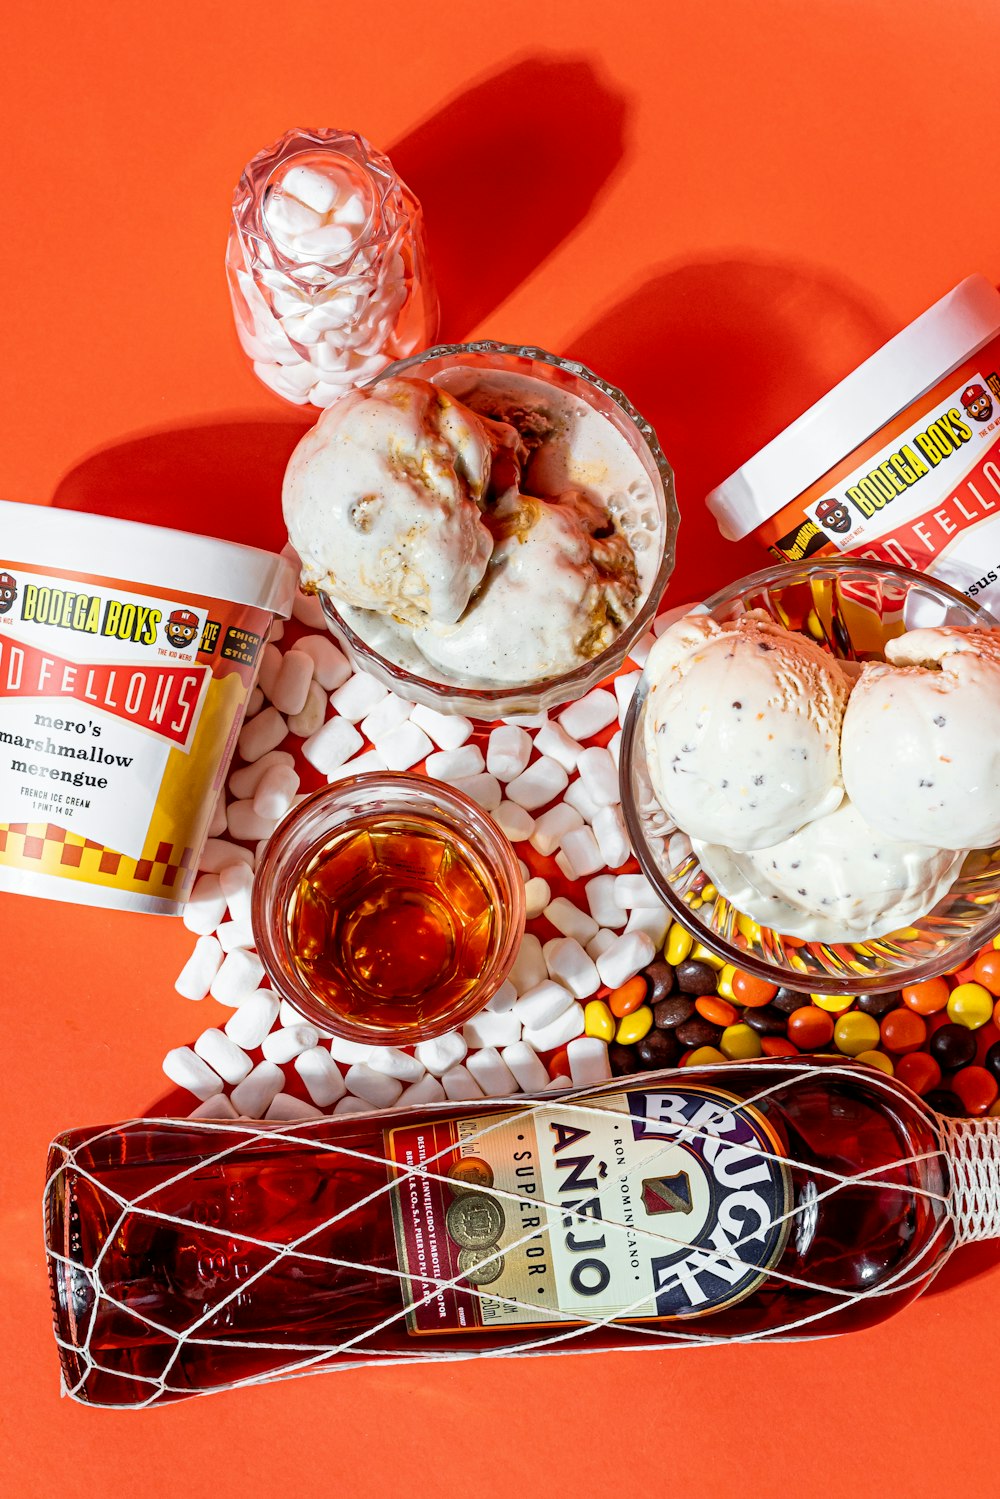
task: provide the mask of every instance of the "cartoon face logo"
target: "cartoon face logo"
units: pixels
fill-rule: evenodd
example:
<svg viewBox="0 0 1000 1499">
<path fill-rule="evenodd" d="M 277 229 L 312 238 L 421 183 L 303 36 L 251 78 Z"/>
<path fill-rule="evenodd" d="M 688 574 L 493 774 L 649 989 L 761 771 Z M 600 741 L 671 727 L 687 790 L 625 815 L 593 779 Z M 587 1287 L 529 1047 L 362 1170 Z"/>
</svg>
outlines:
<svg viewBox="0 0 1000 1499">
<path fill-rule="evenodd" d="M 6 614 L 11 610 L 17 597 L 17 584 L 14 576 L 5 571 L 0 571 L 0 614 Z"/>
<path fill-rule="evenodd" d="M 189 609 L 177 609 L 171 613 L 164 626 L 164 631 L 170 644 L 181 650 L 188 648 L 197 635 L 198 631 L 198 616 Z"/>
<path fill-rule="evenodd" d="M 832 499 L 824 499 L 816 508 L 816 519 L 827 529 L 840 534 L 850 531 L 852 524 L 851 515 L 846 505 L 839 501 Z"/>
<path fill-rule="evenodd" d="M 978 422 L 983 423 L 989 420 L 993 412 L 993 402 L 981 384 L 975 383 L 967 388 L 963 393 L 961 399 L 966 412 L 971 417 Z"/>
</svg>

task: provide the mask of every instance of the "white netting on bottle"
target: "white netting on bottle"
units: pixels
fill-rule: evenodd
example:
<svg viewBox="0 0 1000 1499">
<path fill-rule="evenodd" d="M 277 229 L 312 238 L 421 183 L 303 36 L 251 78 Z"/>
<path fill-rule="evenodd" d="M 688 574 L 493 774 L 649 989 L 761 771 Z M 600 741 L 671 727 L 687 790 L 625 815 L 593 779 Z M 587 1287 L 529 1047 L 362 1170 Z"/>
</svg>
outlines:
<svg viewBox="0 0 1000 1499">
<path fill-rule="evenodd" d="M 935 1218 L 913 1250 L 901 1253 L 896 1267 L 875 1272 L 867 1289 L 830 1284 L 791 1272 L 783 1249 L 772 1263 L 758 1261 L 757 1285 L 766 1284 L 769 1295 L 786 1290 L 785 1315 L 732 1334 L 713 1333 L 711 1317 L 635 1323 L 628 1319 L 655 1315 L 654 1292 L 646 1287 L 631 1304 L 585 1320 L 547 1305 L 547 1325 L 513 1329 L 513 1339 L 491 1349 L 436 1348 L 432 1338 L 407 1338 L 403 1271 L 393 1265 L 316 1254 L 315 1240 L 356 1214 L 390 1213 L 392 1193 L 440 1182 L 455 1188 L 445 1171 L 454 1147 L 405 1167 L 377 1150 L 338 1144 L 338 1120 L 276 1125 L 221 1121 L 141 1120 L 96 1132 L 67 1150 L 45 1186 L 46 1223 L 52 1225 L 53 1194 L 63 1194 L 67 1174 L 91 1185 L 105 1215 L 99 1248 L 88 1264 L 71 1228 L 47 1248 L 53 1279 L 72 1279 L 93 1297 L 94 1312 L 72 1340 L 56 1337 L 79 1377 L 63 1391 L 74 1398 L 133 1408 L 210 1390 L 193 1388 L 190 1368 L 203 1359 L 237 1353 L 271 1367 L 245 1377 L 213 1378 L 212 1390 L 356 1366 L 361 1362 L 447 1361 L 486 1353 L 503 1357 L 616 1348 L 632 1350 L 821 1337 L 839 1329 L 830 1320 L 868 1300 L 915 1295 L 937 1272 L 957 1238 L 949 1174 L 953 1147 L 962 1162 L 976 1156 L 977 1186 L 967 1187 L 963 1166 L 958 1169 L 959 1216 L 967 1217 L 966 1192 L 978 1201 L 997 1192 L 997 1133 L 980 1150 L 976 1125 L 946 1126 L 941 1145 L 850 1176 L 812 1164 L 779 1221 L 783 1245 L 793 1244 L 803 1263 L 827 1202 L 846 1190 L 900 1195 L 899 1213 L 918 1212 L 922 1198 Z M 152 1199 L 198 1175 L 195 1199 L 243 1154 L 252 1154 L 276 1138 L 310 1153 L 339 1152 L 338 1163 L 385 1169 L 385 1179 L 331 1215 L 310 1220 L 304 1232 L 286 1239 L 249 1234 L 221 1210 L 222 1195 L 211 1198 L 211 1210 L 177 1216 L 156 1207 Z M 207 1275 L 196 1287 L 203 1309 L 181 1327 L 157 1318 L 153 1307 L 119 1301 L 104 1261 L 119 1252 L 138 1218 L 224 1246 L 236 1243 L 260 1262 L 236 1284 Z M 361 1330 L 337 1337 L 336 1327 L 307 1338 L 254 1336 L 254 1326 L 239 1321 L 253 1289 L 266 1294 L 266 1277 L 290 1270 L 312 1278 L 325 1265 L 332 1283 L 346 1271 L 370 1278 L 370 1287 L 388 1287 L 378 1310 Z M 600 1230 L 659 1254 L 688 1264 L 694 1254 L 700 1273 L 732 1288 L 753 1264 L 748 1247 L 758 1235 L 758 1221 L 720 1245 L 678 1236 L 675 1220 L 628 1222 L 614 1213 L 615 1176 L 613 1171 L 598 1193 L 604 1204 Z M 151 1129 L 205 1137 L 205 1153 L 130 1199 L 116 1190 L 114 1167 L 97 1178 L 80 1159 L 108 1136 L 125 1137 Z M 92 1338 L 95 1324 L 119 1314 L 166 1350 L 155 1376 L 108 1365 Z M 523 1097 L 494 1101 L 501 1114 L 486 1114 L 463 1137 L 464 1146 L 483 1145 L 514 1109 L 520 1119 L 542 1109 L 547 1121 L 609 1114 L 594 1100 L 553 1095 L 527 1103 Z M 576 1222 L 593 1231 L 594 1216 L 544 1196 L 533 1201 L 546 1209 L 543 1229 L 530 1228 L 496 1249 L 494 1258 Z M 489 1284 L 475 1284 L 464 1274 L 438 1276 L 423 1266 L 418 1279 L 424 1293 L 411 1295 L 411 1313 L 453 1288 L 484 1302 L 492 1300 Z M 761 1060 L 753 1064 L 762 1086 L 738 1103 L 754 1107 L 793 1082 L 810 1064 Z M 927 1138 L 928 1113 L 916 1099 L 911 1102 L 877 1073 L 864 1075 L 864 1087 L 885 1097 L 891 1113 L 905 1125 L 908 1115 Z M 657 1075 L 656 1090 L 725 1086 L 725 1078 L 676 1072 Z M 682 1127 L 675 1138 L 688 1150 L 717 1139 L 727 1126 Z M 824 1089 L 859 1085 L 859 1068 L 835 1064 L 821 1069 Z M 108 1401 L 92 1388 L 104 1372 L 134 1386 L 133 1397 Z M 738 1147 L 742 1161 L 781 1162 L 787 1159 L 759 1145 Z M 489 1195 L 516 1215 L 521 1196 L 491 1185 Z M 660 1137 L 632 1170 L 653 1166 L 665 1147 Z M 980 1215 L 978 1236 L 1000 1232 L 998 1219 Z M 426 1109 L 426 1119 L 454 1117 L 454 1105 Z M 482 1281 L 491 1257 L 488 1251 L 477 1256 L 475 1273 Z M 504 1294 L 505 1305 L 531 1311 L 541 1303 L 511 1299 Z M 658 1297 L 674 1289 L 669 1275 L 656 1283 Z M 614 1325 L 613 1345 L 593 1335 Z"/>
<path fill-rule="evenodd" d="M 957 1240 L 961 1243 L 1000 1238 L 1000 1117 L 976 1121 L 941 1119 L 942 1135 L 949 1155 L 953 1189 L 952 1210 L 956 1220 Z"/>
</svg>

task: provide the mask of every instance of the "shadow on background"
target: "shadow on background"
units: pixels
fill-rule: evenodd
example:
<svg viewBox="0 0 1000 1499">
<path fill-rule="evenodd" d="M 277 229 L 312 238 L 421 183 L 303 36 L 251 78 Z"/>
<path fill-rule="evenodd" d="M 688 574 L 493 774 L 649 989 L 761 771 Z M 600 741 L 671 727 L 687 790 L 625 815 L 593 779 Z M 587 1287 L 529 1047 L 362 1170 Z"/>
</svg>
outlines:
<svg viewBox="0 0 1000 1499">
<path fill-rule="evenodd" d="M 687 264 L 655 273 L 561 351 L 582 360 L 621 388 L 656 429 L 675 474 L 681 517 L 678 569 L 670 589 L 677 602 L 715 588 L 766 563 L 766 555 L 752 538 L 736 544 L 722 541 L 703 500 L 706 494 L 897 330 L 851 286 L 803 266 L 736 259 Z"/>
<path fill-rule="evenodd" d="M 596 198 L 623 158 L 626 100 L 584 58 L 529 55 L 469 88 L 389 148 L 392 161 L 423 204 L 431 258 L 442 302 L 442 341 L 462 339 L 500 304 L 586 219 Z"/>
</svg>

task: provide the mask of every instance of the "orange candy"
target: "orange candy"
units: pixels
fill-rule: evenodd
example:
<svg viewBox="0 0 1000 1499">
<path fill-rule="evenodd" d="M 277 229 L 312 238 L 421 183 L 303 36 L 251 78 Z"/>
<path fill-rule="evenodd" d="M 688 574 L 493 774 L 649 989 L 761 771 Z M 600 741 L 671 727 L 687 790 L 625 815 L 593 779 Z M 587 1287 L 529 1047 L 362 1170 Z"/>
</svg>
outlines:
<svg viewBox="0 0 1000 1499">
<path fill-rule="evenodd" d="M 988 948 L 978 956 L 973 965 L 972 972 L 973 981 L 978 982 L 995 996 L 1000 996 L 1000 950 Z"/>
<path fill-rule="evenodd" d="M 611 992 L 606 999 L 613 1015 L 620 1019 L 632 1013 L 644 1004 L 647 996 L 647 983 L 643 975 L 638 974 Z"/>
<path fill-rule="evenodd" d="M 831 1015 L 811 1005 L 804 1005 L 789 1016 L 787 1028 L 789 1040 L 802 1050 L 816 1050 L 832 1042 L 834 1030 L 834 1020 Z"/>
<path fill-rule="evenodd" d="M 775 1058 L 797 1056 L 799 1052 L 797 1047 L 788 1040 L 782 1037 L 765 1037 L 761 1037 L 761 1047 L 763 1056 Z"/>
<path fill-rule="evenodd" d="M 937 977 L 919 983 L 903 987 L 902 996 L 905 1004 L 918 1015 L 924 1016 L 936 1013 L 946 1008 L 950 992 L 949 986 L 943 978 Z"/>
<path fill-rule="evenodd" d="M 925 1043 L 927 1035 L 927 1027 L 921 1016 L 908 1008 L 898 1008 L 888 1012 L 882 1019 L 880 1028 L 882 1045 L 888 1051 L 895 1054 L 915 1051 Z"/>
<path fill-rule="evenodd" d="M 915 1051 L 899 1057 L 894 1070 L 896 1077 L 915 1092 L 921 1095 L 934 1089 L 939 1085 L 942 1076 L 940 1067 L 934 1058 L 926 1052 Z"/>
<path fill-rule="evenodd" d="M 949 1086 L 962 1102 L 968 1114 L 973 1116 L 985 1114 L 997 1099 L 1000 1087 L 996 1078 L 983 1067 L 971 1065 L 956 1072 L 950 1081 Z"/>
<path fill-rule="evenodd" d="M 549 1060 L 548 1067 L 549 1077 L 554 1080 L 559 1077 L 570 1077 L 570 1067 L 568 1059 L 567 1048 L 563 1046 L 553 1052 Z"/>
<path fill-rule="evenodd" d="M 778 992 L 777 986 L 741 970 L 737 969 L 733 977 L 732 984 L 733 994 L 736 1001 L 746 1007 L 761 1007 L 769 1003 Z"/>
<path fill-rule="evenodd" d="M 702 1018 L 713 1024 L 727 1027 L 735 1023 L 738 1017 L 736 1009 L 725 1000 L 714 996 L 699 996 L 695 1002 L 695 1008 Z"/>
</svg>

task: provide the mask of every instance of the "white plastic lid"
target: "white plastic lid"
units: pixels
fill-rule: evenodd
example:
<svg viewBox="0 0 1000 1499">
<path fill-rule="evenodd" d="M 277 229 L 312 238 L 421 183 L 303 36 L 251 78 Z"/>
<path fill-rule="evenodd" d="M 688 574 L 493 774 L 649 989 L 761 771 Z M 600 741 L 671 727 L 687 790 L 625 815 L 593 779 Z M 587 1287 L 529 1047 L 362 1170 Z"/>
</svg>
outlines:
<svg viewBox="0 0 1000 1499">
<path fill-rule="evenodd" d="M 297 583 L 296 569 L 286 557 L 263 550 L 190 533 L 78 511 L 31 504 L 0 502 L 0 554 L 7 560 L 107 578 L 262 608 L 280 617 L 289 617 Z"/>
<path fill-rule="evenodd" d="M 984 275 L 971 275 L 900 332 L 708 495 L 706 501 L 725 539 L 741 540 L 799 495 L 845 456 L 1000 332 L 1000 293 Z"/>
</svg>

